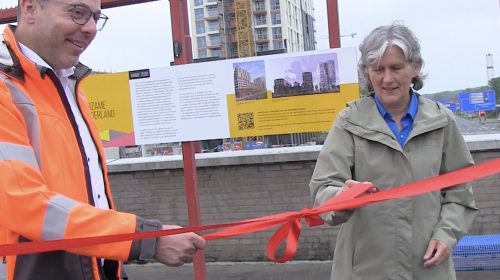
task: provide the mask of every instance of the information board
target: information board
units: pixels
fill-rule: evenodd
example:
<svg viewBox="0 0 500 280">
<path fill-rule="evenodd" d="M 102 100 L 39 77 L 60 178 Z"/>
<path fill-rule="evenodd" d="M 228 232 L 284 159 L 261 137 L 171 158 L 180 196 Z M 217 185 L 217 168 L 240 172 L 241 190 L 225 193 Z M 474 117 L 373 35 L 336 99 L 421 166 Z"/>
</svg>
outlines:
<svg viewBox="0 0 500 280">
<path fill-rule="evenodd" d="M 439 102 L 443 104 L 444 106 L 450 110 L 455 113 L 457 110 L 457 105 L 455 101 L 450 101 L 440 100 Z"/>
<path fill-rule="evenodd" d="M 131 145 L 165 143 L 266 135 L 320 131 L 328 131 L 338 112 L 345 107 L 347 102 L 359 97 L 359 89 L 355 48 L 344 48 L 234 59 L 139 70 L 109 74 L 96 74 L 88 78 L 83 85 L 93 115 L 98 125 L 105 147 Z"/>
</svg>

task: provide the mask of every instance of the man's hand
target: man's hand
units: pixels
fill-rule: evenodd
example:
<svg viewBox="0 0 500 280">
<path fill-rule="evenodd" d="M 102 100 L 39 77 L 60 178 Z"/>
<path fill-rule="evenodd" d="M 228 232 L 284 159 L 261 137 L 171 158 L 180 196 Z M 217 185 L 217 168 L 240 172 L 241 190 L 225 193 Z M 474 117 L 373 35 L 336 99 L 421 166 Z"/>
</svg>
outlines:
<svg viewBox="0 0 500 280">
<path fill-rule="evenodd" d="M 443 242 L 438 240 L 431 240 L 429 243 L 428 247 L 423 259 L 424 259 L 424 267 L 428 268 L 434 266 L 436 266 L 440 264 L 448 258 L 450 254 L 450 250 L 447 245 Z"/>
<path fill-rule="evenodd" d="M 206 241 L 200 236 L 192 232 L 178 234 L 165 236 L 163 236 L 157 239 L 154 258 L 158 261 L 169 266 L 179 266 L 192 261 L 193 255 L 198 249 L 202 249 L 205 247 Z M 179 226 L 167 225 L 163 225 L 163 230 L 170 229 L 180 228 Z"/>
</svg>

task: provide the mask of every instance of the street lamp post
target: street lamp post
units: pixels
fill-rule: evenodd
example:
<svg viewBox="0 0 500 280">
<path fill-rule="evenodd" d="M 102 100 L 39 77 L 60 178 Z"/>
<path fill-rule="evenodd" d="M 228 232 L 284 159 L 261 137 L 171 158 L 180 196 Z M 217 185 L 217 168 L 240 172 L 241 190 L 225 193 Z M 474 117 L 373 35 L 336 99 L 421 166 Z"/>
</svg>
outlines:
<svg viewBox="0 0 500 280">
<path fill-rule="evenodd" d="M 340 37 L 349 37 L 353 38 L 358 34 L 356 33 L 349 33 L 351 34 L 340 35 Z"/>
</svg>

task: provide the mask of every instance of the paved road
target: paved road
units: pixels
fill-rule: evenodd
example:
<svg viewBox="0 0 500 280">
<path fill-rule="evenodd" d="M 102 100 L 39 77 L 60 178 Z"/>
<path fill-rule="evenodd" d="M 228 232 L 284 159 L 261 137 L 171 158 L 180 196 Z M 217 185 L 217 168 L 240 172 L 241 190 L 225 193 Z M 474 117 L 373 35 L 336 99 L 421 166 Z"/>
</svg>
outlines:
<svg viewBox="0 0 500 280">
<path fill-rule="evenodd" d="M 479 134 L 489 134 L 500 133 L 500 121 L 491 121 L 480 123 L 477 120 L 473 121 L 468 120 L 458 117 L 456 117 L 458 123 L 460 128 L 460 130 L 464 135 Z"/>
<path fill-rule="evenodd" d="M 277 264 L 266 262 L 215 263 L 207 263 L 206 267 L 207 275 L 207 280 L 330 280 L 330 274 L 331 262 L 324 261 L 320 262 L 292 261 L 285 264 Z M 125 266 L 130 280 L 194 280 L 193 265 L 187 265 L 177 268 L 167 267 L 157 263 L 141 265 L 134 264 Z M 500 280 L 500 271 L 483 271 L 461 272 L 457 273 L 457 280 Z"/>
</svg>

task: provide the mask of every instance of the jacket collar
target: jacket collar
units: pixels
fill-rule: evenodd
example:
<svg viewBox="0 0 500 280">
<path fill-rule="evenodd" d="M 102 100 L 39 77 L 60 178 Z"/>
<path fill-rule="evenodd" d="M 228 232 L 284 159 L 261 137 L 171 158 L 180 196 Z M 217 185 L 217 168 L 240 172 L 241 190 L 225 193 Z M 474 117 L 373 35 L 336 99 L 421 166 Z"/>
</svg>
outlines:
<svg viewBox="0 0 500 280">
<path fill-rule="evenodd" d="M 10 46 L 14 45 L 17 49 L 17 44 L 14 38 L 14 34 L 15 26 L 10 25 L 5 28 L 4 33 L 3 39 L 0 45 L 0 70 L 10 76 L 22 81 L 24 78 L 23 70 L 20 65 L 20 62 L 12 47 Z"/>
<path fill-rule="evenodd" d="M 375 101 L 371 96 L 368 96 L 348 103 L 346 113 L 342 115 L 345 121 L 345 129 L 358 136 L 387 145 L 397 150 L 402 150 L 395 137 L 378 110 Z M 448 123 L 447 115 L 443 106 L 436 102 L 422 96 L 416 93 L 418 98 L 418 111 L 415 117 L 412 130 L 407 141 L 416 136 L 446 126 Z"/>
<path fill-rule="evenodd" d="M 26 71 L 34 70 L 39 73 L 42 78 L 46 75 L 45 74 L 49 68 L 36 64 L 27 58 L 21 51 L 18 43 L 15 37 L 15 32 L 16 26 L 12 25 L 9 25 L 5 28 L 2 42 L 0 44 L 0 70 L 10 76 L 18 80 L 23 81 L 24 77 Z M 79 62 L 75 67 L 75 72 L 70 78 L 78 81 L 85 77 L 91 73 L 91 69 Z"/>
<path fill-rule="evenodd" d="M 413 121 L 418 110 L 418 99 L 417 94 L 410 89 L 409 93 L 410 97 L 410 100 L 408 108 L 406 114 L 405 112 L 405 116 L 409 115 Z M 385 108 L 380 101 L 375 93 L 372 93 L 371 96 L 373 97 L 379 111 L 383 118 L 386 119 L 386 116 L 390 116 L 392 119 L 392 116 Z"/>
</svg>

